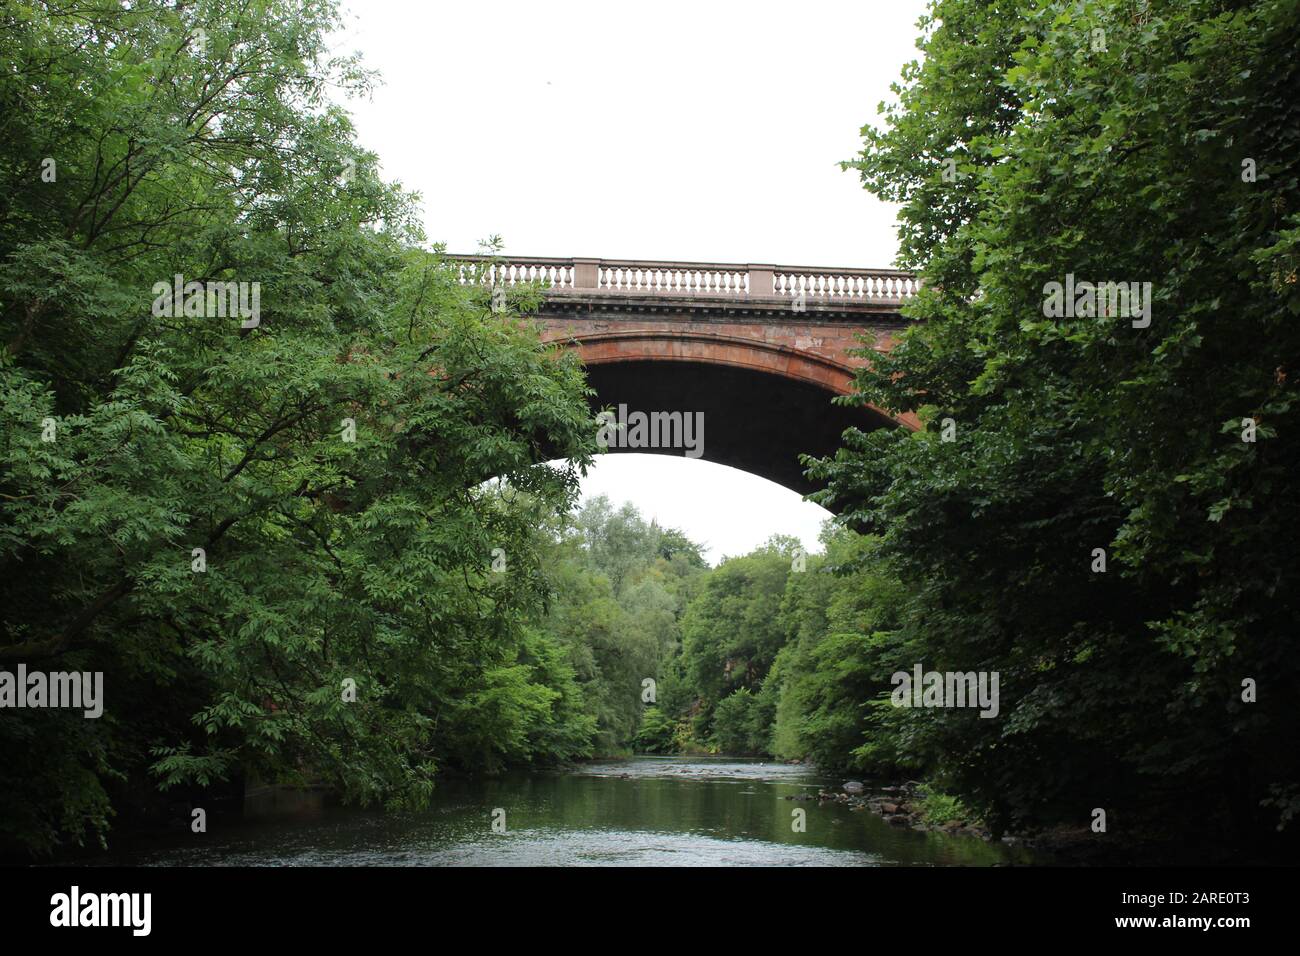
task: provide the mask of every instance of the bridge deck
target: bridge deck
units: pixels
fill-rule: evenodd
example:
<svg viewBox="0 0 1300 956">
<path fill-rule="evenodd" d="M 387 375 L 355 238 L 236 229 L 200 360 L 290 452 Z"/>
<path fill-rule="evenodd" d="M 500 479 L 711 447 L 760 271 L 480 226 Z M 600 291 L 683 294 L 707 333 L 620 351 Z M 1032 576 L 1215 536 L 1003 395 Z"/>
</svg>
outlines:
<svg viewBox="0 0 1300 956">
<path fill-rule="evenodd" d="M 530 257 L 491 257 L 472 255 L 449 255 L 445 258 L 458 264 L 461 283 L 508 287 L 533 282 L 544 284 L 548 309 L 605 307 L 615 311 L 699 310 L 704 312 L 805 313 L 821 316 L 896 315 L 901 305 L 916 294 L 919 284 L 913 273 L 897 270 L 699 262 Z"/>
</svg>

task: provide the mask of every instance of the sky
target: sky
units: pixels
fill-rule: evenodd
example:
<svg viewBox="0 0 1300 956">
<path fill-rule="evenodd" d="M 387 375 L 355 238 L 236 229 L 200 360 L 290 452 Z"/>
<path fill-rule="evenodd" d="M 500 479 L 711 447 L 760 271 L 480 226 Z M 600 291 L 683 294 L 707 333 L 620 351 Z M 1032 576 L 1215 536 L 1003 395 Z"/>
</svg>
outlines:
<svg viewBox="0 0 1300 956">
<path fill-rule="evenodd" d="M 348 28 L 336 38 L 335 52 L 357 52 L 384 80 L 370 100 L 348 100 L 362 146 L 379 154 L 383 177 L 420 194 L 427 236 L 454 252 L 474 252 L 489 235 L 501 235 L 506 255 L 646 259 L 864 267 L 891 267 L 896 253 L 895 210 L 866 193 L 854 172 L 838 168 L 861 148 L 860 127 L 874 121 L 904 63 L 918 56 L 915 41 L 923 0 L 791 3 L 659 0 L 655 3 L 499 0 L 489 6 L 433 0 L 351 0 Z M 701 460 L 623 454 L 602 457 L 583 485 L 584 498 L 602 493 L 706 544 L 710 561 L 747 552 L 775 533 L 795 535 L 813 553 L 826 511 L 759 477 Z"/>
</svg>

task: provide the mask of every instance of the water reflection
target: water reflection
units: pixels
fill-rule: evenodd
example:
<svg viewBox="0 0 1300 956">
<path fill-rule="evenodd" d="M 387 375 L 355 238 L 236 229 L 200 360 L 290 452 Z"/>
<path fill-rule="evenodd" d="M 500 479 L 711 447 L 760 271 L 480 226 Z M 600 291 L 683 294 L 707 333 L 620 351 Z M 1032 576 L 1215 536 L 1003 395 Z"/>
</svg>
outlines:
<svg viewBox="0 0 1300 956">
<path fill-rule="evenodd" d="M 838 789 L 839 781 L 814 774 L 802 767 L 746 760 L 641 757 L 554 773 L 514 774 L 487 780 L 443 780 L 432 808 L 419 813 L 389 814 L 329 806 L 322 793 L 269 791 L 248 795 L 244 820 L 232 824 L 210 820 L 208 833 L 179 835 L 117 847 L 101 862 L 150 865 L 832 865 L 984 865 L 1029 861 L 1004 847 L 973 838 L 893 827 L 869 811 L 787 797 L 815 794 L 819 788 Z M 506 833 L 492 832 L 493 809 L 504 809 Z M 797 833 L 792 826 L 793 810 L 805 810 L 806 831 Z"/>
</svg>

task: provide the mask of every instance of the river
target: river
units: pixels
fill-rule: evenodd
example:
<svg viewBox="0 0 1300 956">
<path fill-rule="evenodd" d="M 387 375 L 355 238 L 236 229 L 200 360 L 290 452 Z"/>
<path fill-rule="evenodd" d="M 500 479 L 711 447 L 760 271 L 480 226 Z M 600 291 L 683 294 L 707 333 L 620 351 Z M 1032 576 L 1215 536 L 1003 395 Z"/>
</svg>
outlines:
<svg viewBox="0 0 1300 956">
<path fill-rule="evenodd" d="M 406 814 L 336 807 L 320 792 L 268 792 L 247 801 L 243 820 L 210 820 L 207 832 L 115 842 L 112 853 L 87 862 L 133 865 L 477 866 L 482 865 L 814 865 L 818 866 L 983 865 L 1030 861 L 1019 851 L 971 837 L 893 827 L 871 812 L 837 804 L 785 798 L 839 789 L 842 779 L 821 776 L 805 767 L 742 759 L 636 757 L 547 773 L 512 773 L 495 779 L 441 780 L 430 809 Z M 796 832 L 794 810 L 806 811 L 804 832 Z"/>
</svg>

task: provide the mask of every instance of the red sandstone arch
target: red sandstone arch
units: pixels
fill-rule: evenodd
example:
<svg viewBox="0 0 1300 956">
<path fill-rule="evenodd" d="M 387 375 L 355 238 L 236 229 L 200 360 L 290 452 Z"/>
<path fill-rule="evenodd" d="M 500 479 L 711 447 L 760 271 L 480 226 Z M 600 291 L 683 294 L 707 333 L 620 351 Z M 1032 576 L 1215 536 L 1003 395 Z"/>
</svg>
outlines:
<svg viewBox="0 0 1300 956">
<path fill-rule="evenodd" d="M 543 337 L 550 341 L 563 341 L 576 350 L 585 364 L 602 364 L 637 361 L 669 361 L 726 365 L 779 376 L 817 386 L 836 395 L 846 395 L 852 392 L 853 366 L 780 344 L 719 334 L 695 332 L 632 329 L 573 336 L 550 334 Z M 910 430 L 919 430 L 921 421 L 911 412 L 894 417 L 876 406 L 867 404 L 871 411 Z"/>
</svg>

